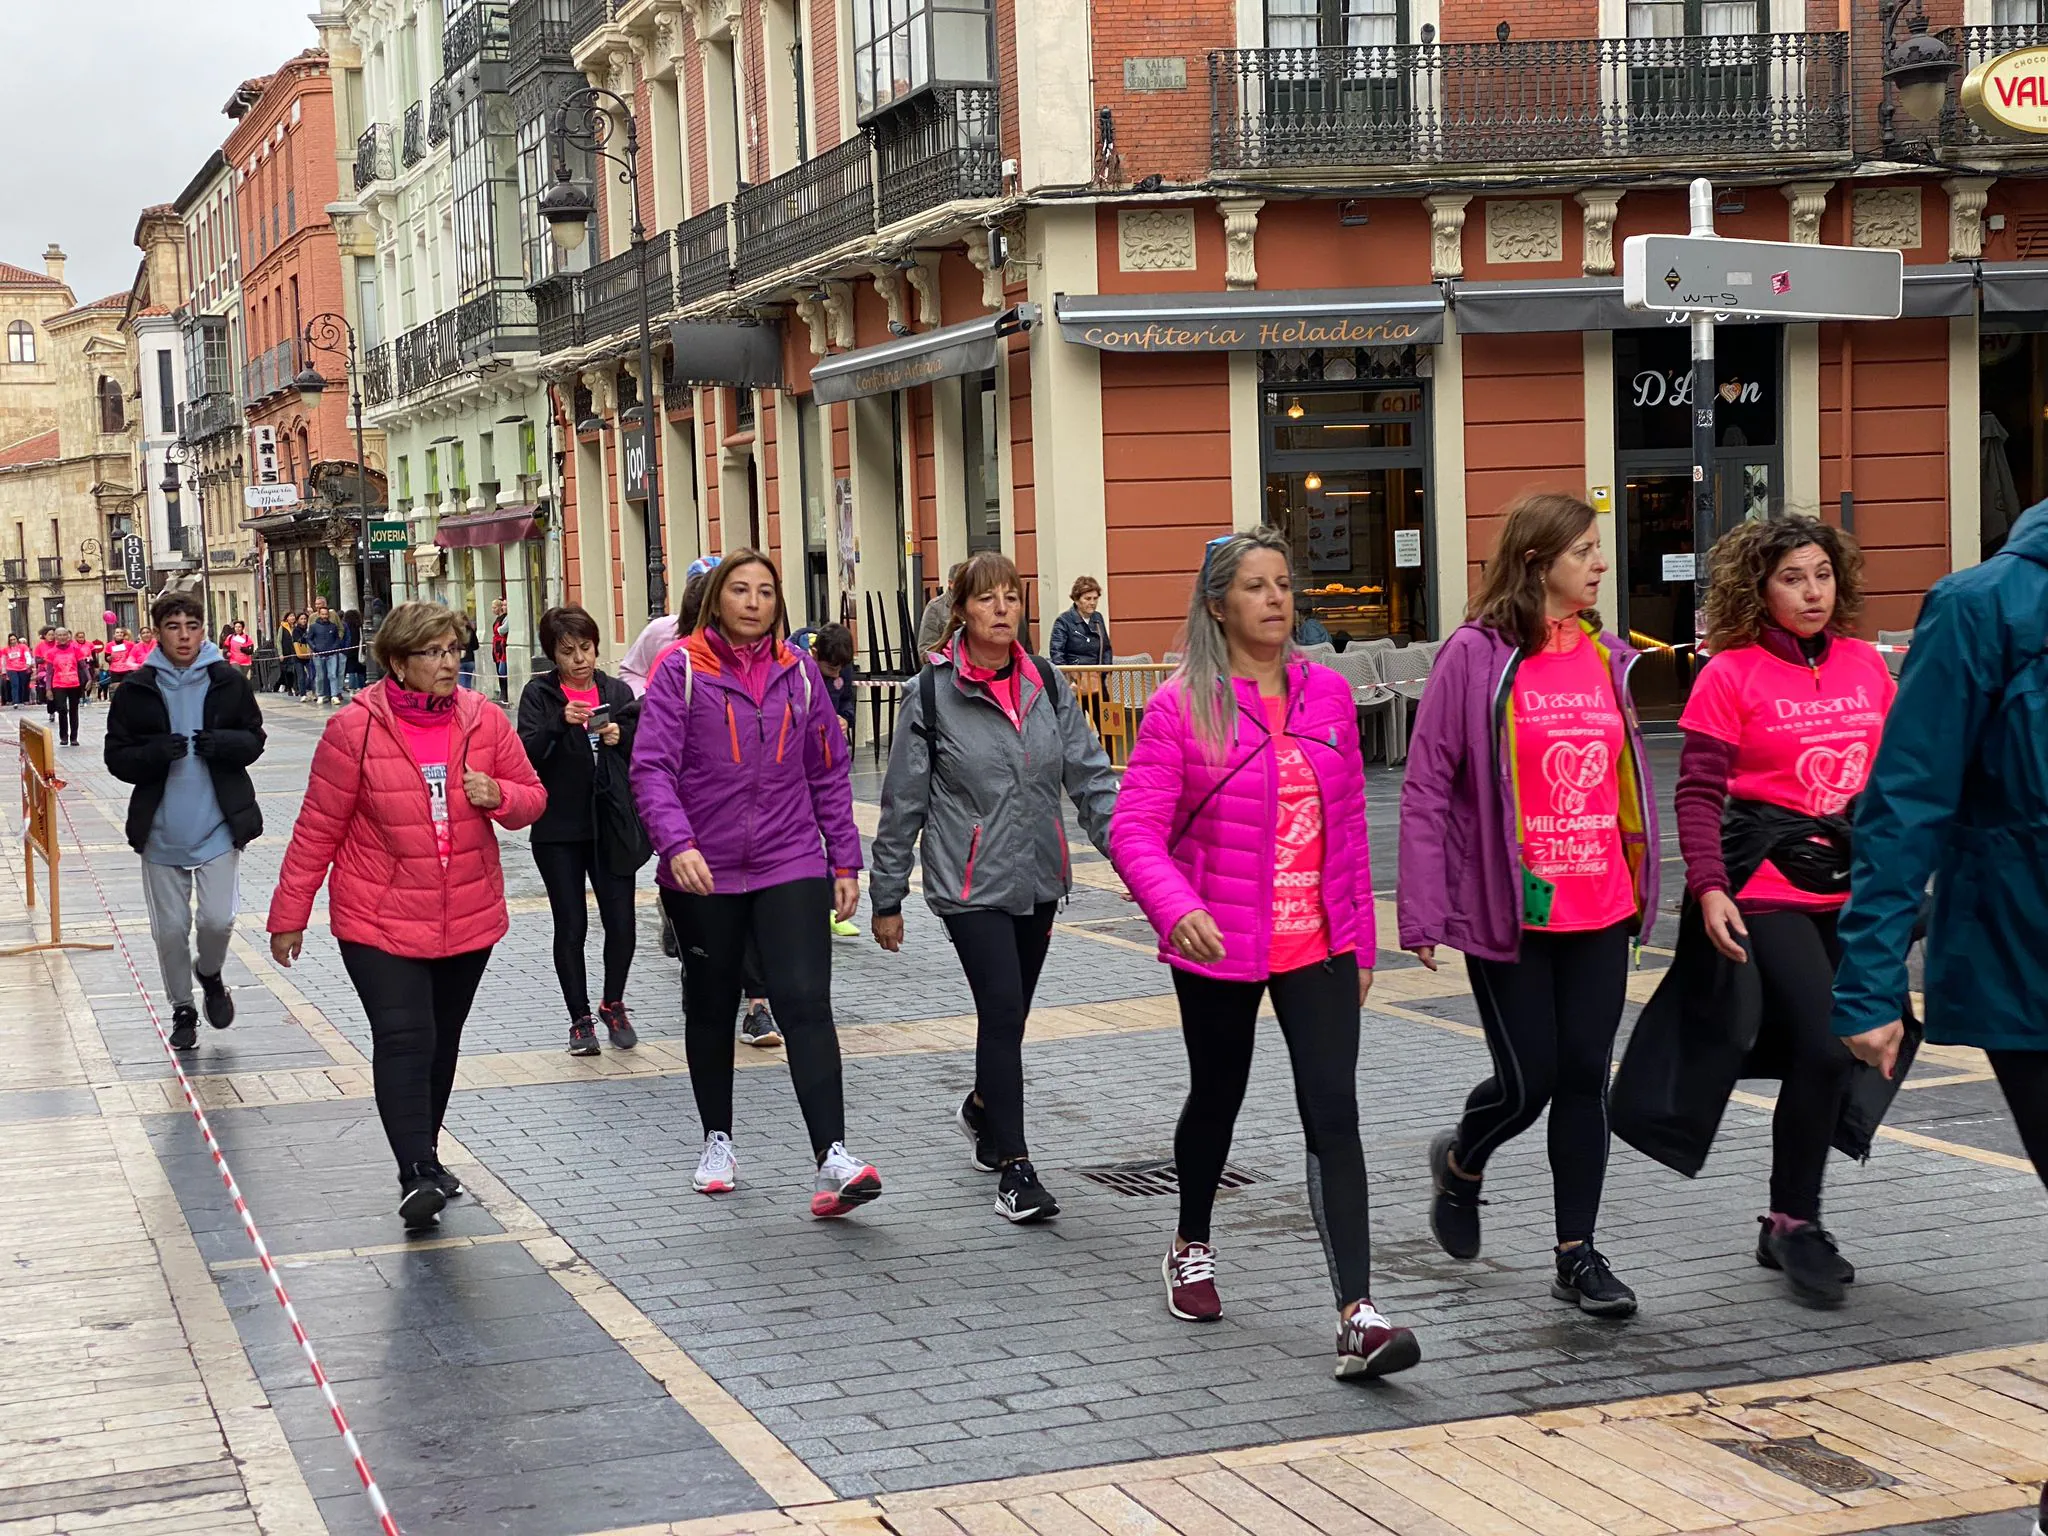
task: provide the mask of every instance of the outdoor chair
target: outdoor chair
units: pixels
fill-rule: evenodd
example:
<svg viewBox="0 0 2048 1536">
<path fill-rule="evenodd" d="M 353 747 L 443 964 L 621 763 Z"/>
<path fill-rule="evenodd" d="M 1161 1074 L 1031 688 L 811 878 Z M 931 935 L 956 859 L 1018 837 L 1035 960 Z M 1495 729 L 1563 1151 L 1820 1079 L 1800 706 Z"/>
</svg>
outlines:
<svg viewBox="0 0 2048 1536">
<path fill-rule="evenodd" d="M 1880 630 L 1876 633 L 1878 645 L 1910 646 L 1914 630 Z M 1883 658 L 1892 676 L 1897 679 L 1902 673 L 1908 655 L 1904 651 L 1885 652 Z"/>
<path fill-rule="evenodd" d="M 1398 700 L 1392 715 L 1398 755 L 1389 761 L 1406 761 L 1411 706 L 1418 706 L 1435 659 L 1433 646 L 1411 645 L 1391 651 L 1382 659 L 1384 683 Z"/>
<path fill-rule="evenodd" d="M 1331 667 L 1350 684 L 1360 720 L 1362 752 L 1366 724 L 1372 724 L 1374 741 L 1384 761 L 1394 762 L 1394 719 L 1397 709 L 1405 706 L 1382 682 L 1377 657 L 1370 651 L 1354 646 L 1339 654 Z"/>
</svg>

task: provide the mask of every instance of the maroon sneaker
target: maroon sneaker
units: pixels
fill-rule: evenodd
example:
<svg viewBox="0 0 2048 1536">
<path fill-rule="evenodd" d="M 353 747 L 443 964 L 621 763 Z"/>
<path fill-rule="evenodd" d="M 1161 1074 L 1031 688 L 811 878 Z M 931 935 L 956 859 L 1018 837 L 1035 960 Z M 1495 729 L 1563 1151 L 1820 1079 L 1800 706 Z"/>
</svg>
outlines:
<svg viewBox="0 0 2048 1536">
<path fill-rule="evenodd" d="M 607 1028 L 612 1047 L 617 1050 L 633 1050 L 638 1044 L 637 1034 L 629 1022 L 628 1011 L 623 1001 L 601 1004 L 597 1015 Z"/>
<path fill-rule="evenodd" d="M 1182 1320 L 1204 1322 L 1219 1320 L 1223 1309 L 1215 1283 L 1215 1250 L 1206 1243 L 1189 1243 L 1178 1250 L 1170 1248 L 1162 1266 L 1170 1314 Z"/>
<path fill-rule="evenodd" d="M 1334 1374 L 1337 1379 L 1374 1379 L 1410 1368 L 1420 1361 L 1421 1351 L 1412 1330 L 1391 1324 L 1368 1299 L 1360 1304 L 1341 1322 L 1337 1345 L 1339 1358 Z"/>
</svg>

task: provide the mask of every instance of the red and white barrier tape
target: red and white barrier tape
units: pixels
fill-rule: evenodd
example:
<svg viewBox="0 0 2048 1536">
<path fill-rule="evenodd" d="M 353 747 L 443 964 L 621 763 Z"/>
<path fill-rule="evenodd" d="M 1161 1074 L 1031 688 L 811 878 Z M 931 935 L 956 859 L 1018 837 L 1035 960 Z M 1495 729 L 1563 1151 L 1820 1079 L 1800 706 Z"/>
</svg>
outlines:
<svg viewBox="0 0 2048 1536">
<path fill-rule="evenodd" d="M 310 1369 L 385 1536 L 403 1536 L 360 1447 L 282 1281 L 265 1242 L 164 1027 L 153 998 L 136 965 L 124 933 L 67 807 L 58 797 L 65 824 L 110 923 L 118 949 L 132 981 L 144 1001 L 155 1030 L 233 1204 Z"/>
</svg>

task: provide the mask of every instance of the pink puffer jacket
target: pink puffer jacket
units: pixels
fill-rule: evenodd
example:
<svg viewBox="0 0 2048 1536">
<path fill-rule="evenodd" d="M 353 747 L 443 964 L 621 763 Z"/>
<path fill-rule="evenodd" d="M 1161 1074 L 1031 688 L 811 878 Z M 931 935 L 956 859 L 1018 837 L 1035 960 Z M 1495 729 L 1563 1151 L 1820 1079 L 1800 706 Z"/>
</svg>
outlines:
<svg viewBox="0 0 2048 1536">
<path fill-rule="evenodd" d="M 530 826 L 545 810 L 548 797 L 504 712 L 475 691 L 458 691 L 450 748 L 448 799 L 452 847 L 447 869 L 440 864 L 425 781 L 401 734 L 380 681 L 331 718 L 316 749 L 308 787 L 283 864 L 266 925 L 270 933 L 304 931 L 321 884 L 330 880 L 330 927 L 334 937 L 413 959 L 441 958 L 488 948 L 504 937 L 509 925 L 495 824 L 513 830 Z M 486 773 L 500 784 L 502 803 L 490 813 L 473 807 L 459 785 L 464 770 Z"/>
<path fill-rule="evenodd" d="M 1160 957 L 1180 969 L 1222 980 L 1264 980 L 1271 940 L 1278 789 L 1275 755 L 1256 684 L 1239 679 L 1236 738 L 1219 759 L 1197 735 L 1178 676 L 1156 692 L 1147 707 L 1111 823 L 1110 852 L 1116 867 L 1161 938 Z M 1298 660 L 1287 667 L 1288 698 L 1285 733 L 1299 743 L 1321 786 L 1325 824 L 1322 890 L 1333 953 L 1355 951 L 1361 966 L 1371 968 L 1376 954 L 1375 916 L 1360 744 L 1351 687 L 1333 671 Z M 1226 954 L 1218 965 L 1198 965 L 1174 951 L 1167 939 L 1181 919 L 1205 908 L 1221 930 Z"/>
</svg>

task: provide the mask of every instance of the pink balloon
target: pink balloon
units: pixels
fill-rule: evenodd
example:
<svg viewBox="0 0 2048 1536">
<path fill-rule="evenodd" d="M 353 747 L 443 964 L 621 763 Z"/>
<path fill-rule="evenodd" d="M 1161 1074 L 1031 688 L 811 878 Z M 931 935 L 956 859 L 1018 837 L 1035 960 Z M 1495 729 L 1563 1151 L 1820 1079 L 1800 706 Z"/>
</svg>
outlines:
<svg viewBox="0 0 2048 1536">
<path fill-rule="evenodd" d="M 107 625 L 111 626 L 116 624 L 117 620 L 116 614 L 110 610 L 103 613 L 103 622 Z"/>
</svg>

